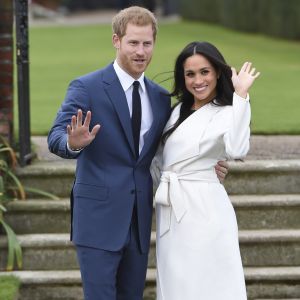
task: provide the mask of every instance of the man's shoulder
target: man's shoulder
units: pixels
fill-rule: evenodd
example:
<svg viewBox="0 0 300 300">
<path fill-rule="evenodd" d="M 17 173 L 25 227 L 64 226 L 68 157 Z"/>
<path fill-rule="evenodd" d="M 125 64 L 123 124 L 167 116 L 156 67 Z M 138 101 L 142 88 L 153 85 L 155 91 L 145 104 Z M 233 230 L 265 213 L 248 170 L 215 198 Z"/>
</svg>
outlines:
<svg viewBox="0 0 300 300">
<path fill-rule="evenodd" d="M 168 91 L 160 85 L 151 80 L 147 78 L 145 78 L 149 87 L 155 90 L 156 90 L 160 93 L 169 97 L 169 91 Z"/>
<path fill-rule="evenodd" d="M 75 80 L 79 80 L 84 82 L 96 80 L 99 80 L 99 78 L 102 78 L 103 74 L 107 72 L 111 72 L 113 71 L 113 67 L 112 64 L 110 64 L 104 67 L 90 72 L 77 77 Z"/>
</svg>

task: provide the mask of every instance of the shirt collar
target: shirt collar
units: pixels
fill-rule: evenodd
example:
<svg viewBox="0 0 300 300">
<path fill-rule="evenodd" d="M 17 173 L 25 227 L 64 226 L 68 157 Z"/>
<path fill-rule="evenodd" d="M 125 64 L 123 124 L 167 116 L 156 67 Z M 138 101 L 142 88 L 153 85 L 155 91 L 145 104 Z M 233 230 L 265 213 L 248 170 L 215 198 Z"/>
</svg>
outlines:
<svg viewBox="0 0 300 300">
<path fill-rule="evenodd" d="M 132 77 L 119 66 L 116 60 L 115 59 L 113 66 L 118 77 L 122 87 L 125 93 L 130 87 L 131 87 L 133 83 L 136 79 L 135 79 Z M 142 75 L 136 80 L 140 82 L 140 86 L 143 92 L 145 91 L 144 74 L 143 72 Z"/>
</svg>

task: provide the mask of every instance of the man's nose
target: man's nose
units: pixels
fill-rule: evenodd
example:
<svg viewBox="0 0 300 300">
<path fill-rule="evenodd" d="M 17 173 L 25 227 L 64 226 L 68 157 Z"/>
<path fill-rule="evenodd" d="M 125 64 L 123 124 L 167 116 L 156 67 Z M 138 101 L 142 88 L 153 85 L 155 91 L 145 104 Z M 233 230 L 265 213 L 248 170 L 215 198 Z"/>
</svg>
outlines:
<svg viewBox="0 0 300 300">
<path fill-rule="evenodd" d="M 136 53 L 140 55 L 143 55 L 145 51 L 144 47 L 141 43 L 140 45 L 138 45 L 136 49 Z"/>
</svg>

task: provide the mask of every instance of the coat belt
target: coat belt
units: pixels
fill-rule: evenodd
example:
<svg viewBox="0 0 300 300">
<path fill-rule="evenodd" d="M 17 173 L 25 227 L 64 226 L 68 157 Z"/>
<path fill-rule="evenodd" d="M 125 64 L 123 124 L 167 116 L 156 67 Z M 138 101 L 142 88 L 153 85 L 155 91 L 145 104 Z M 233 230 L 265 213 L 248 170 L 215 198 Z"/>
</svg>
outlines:
<svg viewBox="0 0 300 300">
<path fill-rule="evenodd" d="M 155 196 L 155 200 L 156 204 L 160 205 L 159 231 L 159 235 L 162 236 L 170 230 L 172 209 L 177 222 L 180 223 L 186 212 L 186 200 L 183 195 L 183 191 L 180 185 L 180 181 L 191 181 L 214 182 L 219 182 L 216 174 L 214 170 L 210 169 L 208 170 L 195 171 L 184 173 L 179 173 L 168 171 L 164 171 L 161 176 L 160 183 L 156 192 Z"/>
</svg>

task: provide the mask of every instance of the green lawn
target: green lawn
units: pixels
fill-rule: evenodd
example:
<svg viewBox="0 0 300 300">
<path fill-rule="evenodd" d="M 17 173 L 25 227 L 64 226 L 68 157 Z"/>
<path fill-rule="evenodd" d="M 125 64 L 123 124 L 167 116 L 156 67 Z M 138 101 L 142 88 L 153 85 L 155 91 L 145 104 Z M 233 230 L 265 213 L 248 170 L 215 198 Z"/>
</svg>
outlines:
<svg viewBox="0 0 300 300">
<path fill-rule="evenodd" d="M 12 300 L 16 299 L 16 297 L 20 283 L 18 279 L 14 277 L 10 276 L 1 276 L 0 279 L 0 299 L 3 300 Z"/>
<path fill-rule="evenodd" d="M 196 40 L 204 40 L 209 41 L 216 45 L 224 55 L 228 63 L 238 68 L 247 60 L 251 60 L 261 72 L 261 76 L 251 91 L 251 99 L 253 115 L 252 120 L 252 132 L 271 134 L 284 133 L 293 134 L 300 133 L 300 42 L 281 40 L 254 34 L 249 34 L 237 32 L 217 26 L 194 22 L 180 22 L 173 24 L 161 24 L 159 31 L 156 47 L 152 63 L 147 72 L 147 76 L 151 78 L 163 72 L 172 71 L 175 57 L 187 43 Z M 104 66 L 113 60 L 115 55 L 111 42 L 111 29 L 109 25 L 92 25 L 94 26 L 72 27 L 30 28 L 31 89 L 31 126 L 33 134 L 46 134 L 64 97 L 69 81 L 78 76 Z M 170 74 L 157 76 L 154 81 L 159 82 L 169 77 Z M 161 83 L 168 89 L 172 86 L 172 80 Z"/>
</svg>

